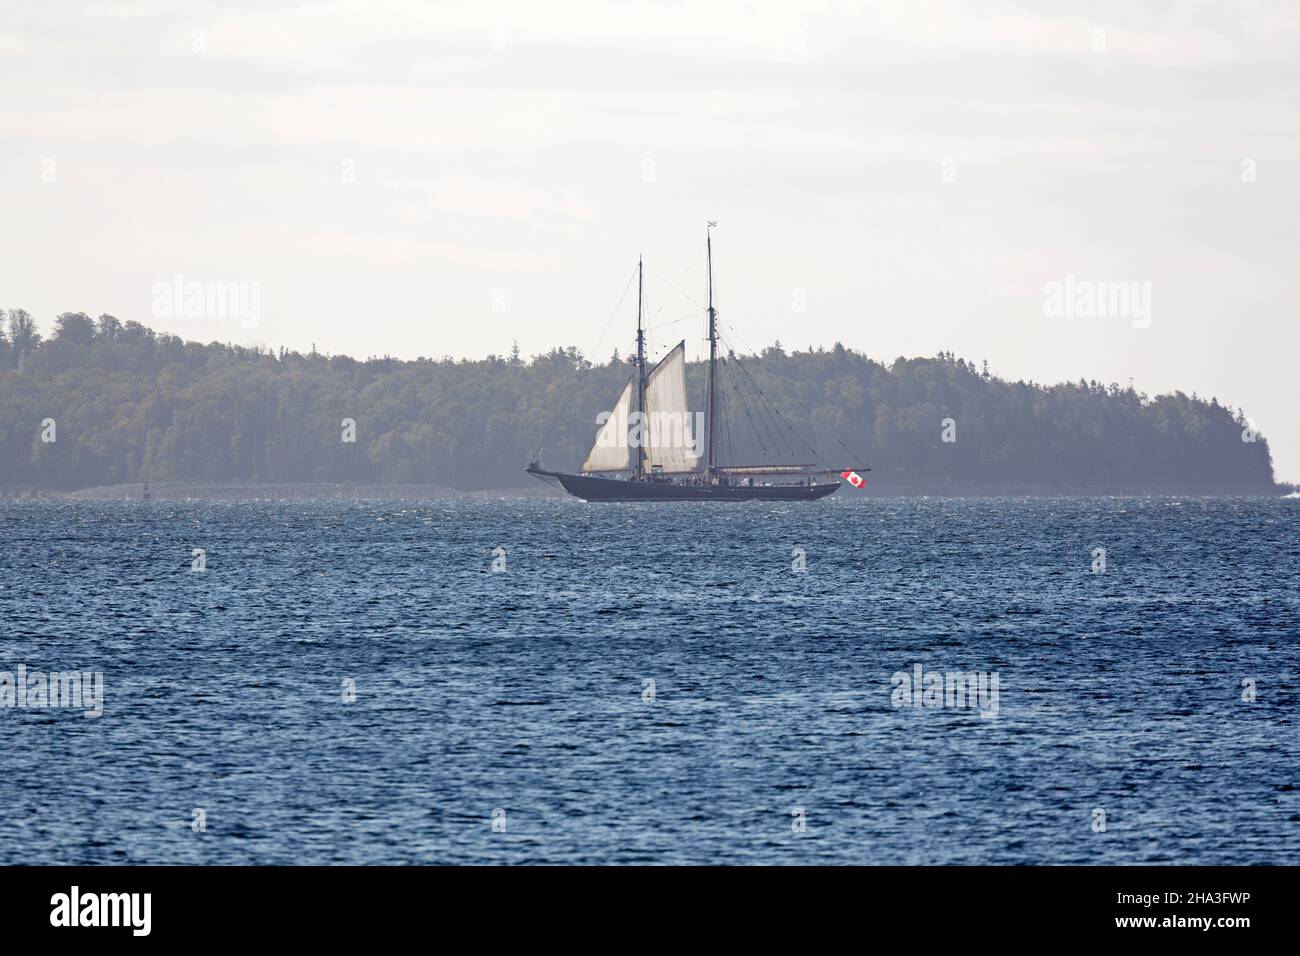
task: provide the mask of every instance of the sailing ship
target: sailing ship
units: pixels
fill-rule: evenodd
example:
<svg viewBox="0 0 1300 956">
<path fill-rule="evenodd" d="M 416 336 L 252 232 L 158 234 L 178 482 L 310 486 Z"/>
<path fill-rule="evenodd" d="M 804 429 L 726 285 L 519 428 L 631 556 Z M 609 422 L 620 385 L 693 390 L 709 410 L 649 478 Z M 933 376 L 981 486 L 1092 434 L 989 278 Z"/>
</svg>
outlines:
<svg viewBox="0 0 1300 956">
<path fill-rule="evenodd" d="M 864 465 L 824 469 L 812 464 L 729 464 L 721 462 L 718 433 L 722 397 L 719 392 L 718 319 L 714 306 L 711 231 L 717 224 L 710 222 L 706 230 L 709 352 L 702 443 L 693 428 L 699 417 L 689 413 L 686 382 L 685 340 L 680 342 L 659 362 L 646 372 L 644 317 L 644 265 L 638 261 L 638 317 L 633 371 L 613 410 L 597 421 L 602 424 L 591 451 L 577 474 L 544 469 L 537 459 L 525 471 L 538 478 L 558 483 L 567 493 L 587 501 L 812 501 L 831 495 L 841 486 L 837 474 L 862 482 L 856 472 L 871 470 Z"/>
</svg>

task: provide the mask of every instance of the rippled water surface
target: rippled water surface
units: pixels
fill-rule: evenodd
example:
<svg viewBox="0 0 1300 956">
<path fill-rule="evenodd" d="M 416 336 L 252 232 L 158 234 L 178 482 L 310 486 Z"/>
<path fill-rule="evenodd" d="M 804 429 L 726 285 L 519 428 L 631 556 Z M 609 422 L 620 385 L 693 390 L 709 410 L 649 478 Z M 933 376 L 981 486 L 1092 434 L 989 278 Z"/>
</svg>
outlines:
<svg viewBox="0 0 1300 956">
<path fill-rule="evenodd" d="M 875 500 L 843 493 L 819 504 L 585 504 L 571 500 L 350 503 L 9 503 L 0 506 L 0 671 L 103 671 L 106 690 L 102 717 L 86 719 L 80 709 L 0 708 L 0 862 L 413 863 L 483 862 L 898 863 L 1300 863 L 1300 501 L 1249 499 Z M 894 707 L 891 674 L 924 670 L 998 672 L 997 716 L 969 709 Z M 490 573 L 494 547 L 505 548 L 505 573 Z M 1106 573 L 1092 574 L 1094 548 L 1106 548 Z M 192 549 L 205 549 L 206 571 L 192 571 Z M 806 551 L 806 572 L 792 571 L 794 548 Z"/>
</svg>

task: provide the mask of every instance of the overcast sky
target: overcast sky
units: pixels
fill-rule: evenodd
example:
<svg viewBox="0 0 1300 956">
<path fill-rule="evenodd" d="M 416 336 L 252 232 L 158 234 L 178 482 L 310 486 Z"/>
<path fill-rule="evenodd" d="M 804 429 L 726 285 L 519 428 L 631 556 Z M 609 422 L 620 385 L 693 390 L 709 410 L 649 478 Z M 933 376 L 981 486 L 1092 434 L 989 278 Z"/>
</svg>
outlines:
<svg viewBox="0 0 1300 956">
<path fill-rule="evenodd" d="M 570 344 L 602 357 L 630 347 L 635 297 L 608 323 L 642 252 L 658 352 L 685 336 L 692 358 L 702 350 L 703 226 L 714 219 L 718 308 L 747 347 L 847 344 L 882 360 L 950 350 L 1014 379 L 1115 381 L 1153 394 L 1178 388 L 1245 408 L 1271 442 L 1279 479 L 1300 480 L 1297 347 L 1300 343 L 1300 15 L 1291 3 L 986 4 L 959 9 L 915 3 L 645 3 L 35 3 L 0 4 L 0 307 L 26 307 L 47 330 L 58 311 L 108 312 L 186 337 L 356 354 L 480 356 Z M 1045 286 L 1075 281 L 1150 283 L 1150 316 L 1046 316 Z M 155 287 L 180 275 L 188 282 L 241 282 L 261 296 L 256 323 L 234 314 L 165 314 Z"/>
</svg>

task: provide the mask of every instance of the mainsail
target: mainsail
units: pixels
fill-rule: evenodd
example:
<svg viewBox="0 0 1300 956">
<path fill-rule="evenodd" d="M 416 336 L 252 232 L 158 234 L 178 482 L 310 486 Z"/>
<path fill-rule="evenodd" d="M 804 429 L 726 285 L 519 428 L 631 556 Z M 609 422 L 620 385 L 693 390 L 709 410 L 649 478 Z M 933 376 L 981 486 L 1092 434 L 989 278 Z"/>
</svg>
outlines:
<svg viewBox="0 0 1300 956">
<path fill-rule="evenodd" d="M 689 472 L 698 469 L 699 459 L 691 450 L 696 447 L 693 437 L 691 417 L 688 409 L 685 376 L 685 341 L 683 340 L 652 370 L 646 380 L 645 406 L 646 418 L 644 429 L 646 451 L 645 460 L 647 468 L 660 467 L 663 472 Z"/>
<path fill-rule="evenodd" d="M 632 469 L 632 449 L 628 442 L 628 425 L 633 393 L 633 381 L 629 380 L 608 419 L 597 434 L 596 442 L 580 470 L 584 472 L 620 471 Z"/>
</svg>

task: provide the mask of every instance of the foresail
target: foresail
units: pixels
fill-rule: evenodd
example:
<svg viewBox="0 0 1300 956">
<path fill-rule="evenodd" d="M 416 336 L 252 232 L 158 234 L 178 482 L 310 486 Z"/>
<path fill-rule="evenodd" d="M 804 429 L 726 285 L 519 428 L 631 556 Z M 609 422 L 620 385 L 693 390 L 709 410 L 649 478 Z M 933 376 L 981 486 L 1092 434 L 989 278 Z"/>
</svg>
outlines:
<svg viewBox="0 0 1300 956">
<path fill-rule="evenodd" d="M 685 376 L 685 341 L 676 346 L 652 371 L 646 381 L 646 406 L 647 420 L 645 424 L 646 467 L 661 466 L 664 472 L 688 472 L 699 468 L 698 437 L 694 432 L 692 418 L 688 409 Z"/>
<path fill-rule="evenodd" d="M 628 426 L 633 394 L 633 382 L 629 380 L 614 409 L 597 434 L 596 442 L 580 470 L 584 472 L 622 471 L 632 469 L 632 450 L 628 442 Z"/>
</svg>

